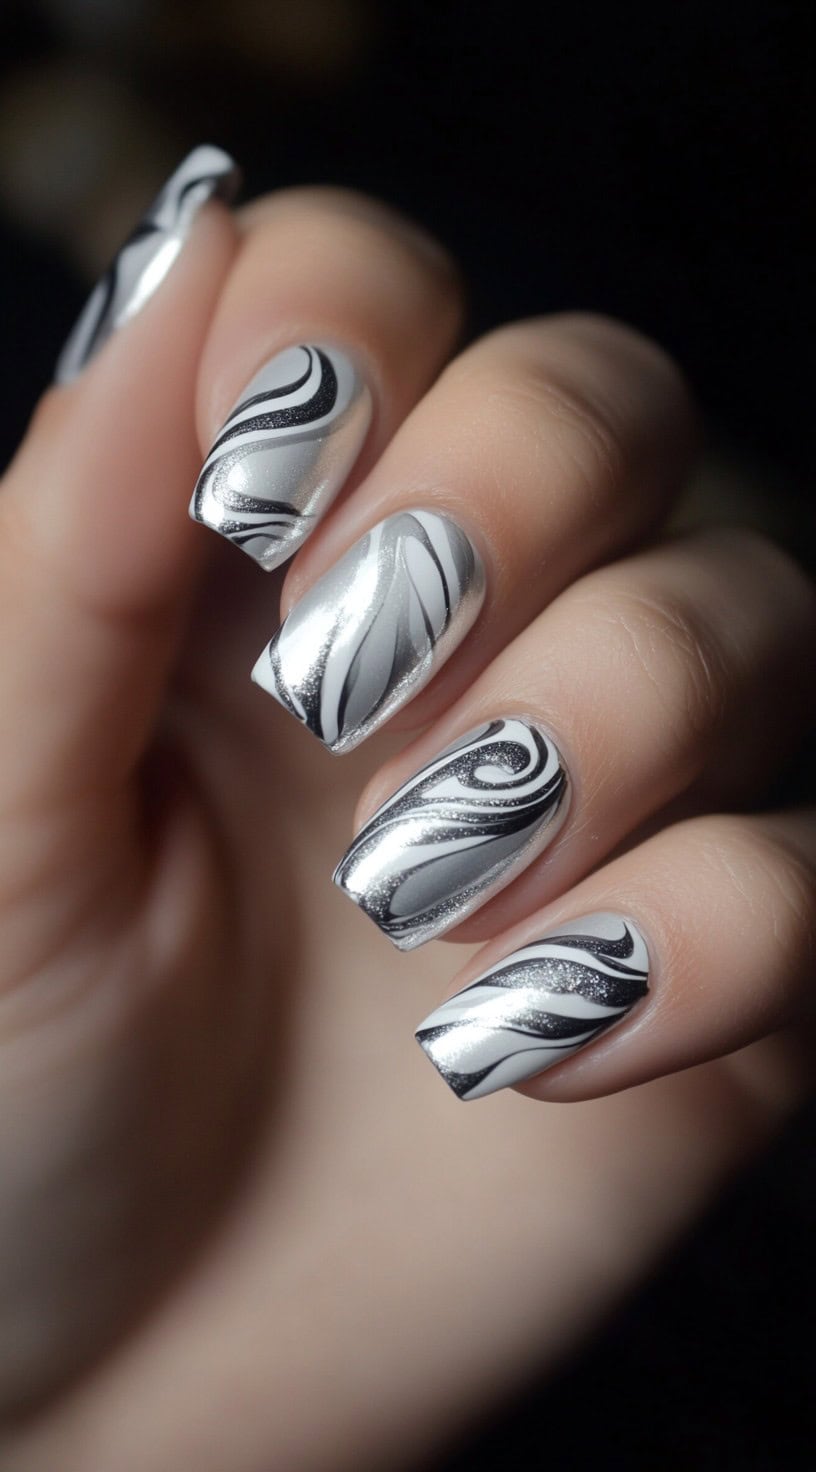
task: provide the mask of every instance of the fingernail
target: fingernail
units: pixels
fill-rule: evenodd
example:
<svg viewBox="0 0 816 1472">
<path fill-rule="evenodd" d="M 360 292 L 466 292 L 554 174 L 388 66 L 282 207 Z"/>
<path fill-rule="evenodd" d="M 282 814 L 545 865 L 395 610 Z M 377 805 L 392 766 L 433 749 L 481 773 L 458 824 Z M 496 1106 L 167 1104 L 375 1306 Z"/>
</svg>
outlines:
<svg viewBox="0 0 816 1472">
<path fill-rule="evenodd" d="M 476 619 L 484 599 L 485 579 L 480 555 L 462 529 L 447 517 L 425 509 L 397 513 L 371 529 L 312 587 L 290 613 L 256 663 L 251 676 L 337 754 L 357 746 L 421 690 L 455 650 Z"/>
<path fill-rule="evenodd" d="M 201 207 L 215 195 L 229 201 L 237 194 L 241 175 L 234 160 L 219 148 L 205 144 L 193 150 L 177 168 L 124 244 L 91 294 L 59 358 L 55 372 L 55 382 L 63 384 L 74 380 L 116 331 L 139 312 L 165 278 L 177 258 Z"/>
<path fill-rule="evenodd" d="M 504 887 L 549 845 L 561 828 L 567 812 L 568 778 L 555 745 L 534 723 L 518 718 L 498 719 L 467 734 L 406 782 L 373 816 L 357 836 L 335 871 L 333 882 L 367 914 L 400 950 L 409 950 L 448 931 Z"/>
<path fill-rule="evenodd" d="M 530 1078 L 567 1058 L 621 1020 L 648 991 L 649 959 L 645 941 L 630 919 L 604 912 L 568 922 L 563 928 L 513 953 L 446 1001 L 425 1019 L 415 1036 L 436 1069 L 460 1099 L 474 1099 Z"/>
<path fill-rule="evenodd" d="M 305 540 L 339 492 L 362 447 L 371 419 L 371 396 L 350 359 L 337 348 L 305 344 L 284 349 L 269 360 L 246 386 L 216 437 L 199 476 L 190 507 L 191 517 L 227 537 L 268 571 L 287 560 Z"/>
</svg>

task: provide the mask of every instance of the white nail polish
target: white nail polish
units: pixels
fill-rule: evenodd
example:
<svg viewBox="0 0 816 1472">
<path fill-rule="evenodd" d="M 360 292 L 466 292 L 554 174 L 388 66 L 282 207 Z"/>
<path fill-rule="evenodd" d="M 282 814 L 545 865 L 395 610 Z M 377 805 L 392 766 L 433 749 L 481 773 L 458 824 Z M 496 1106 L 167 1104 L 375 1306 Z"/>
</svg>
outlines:
<svg viewBox="0 0 816 1472">
<path fill-rule="evenodd" d="M 624 1019 L 648 991 L 649 961 L 645 940 L 630 919 L 604 912 L 566 922 L 561 928 L 507 956 L 432 1012 L 415 1032 L 418 1042 L 449 1087 L 462 1099 L 475 1099 L 535 1076 L 567 1058 Z"/>
</svg>

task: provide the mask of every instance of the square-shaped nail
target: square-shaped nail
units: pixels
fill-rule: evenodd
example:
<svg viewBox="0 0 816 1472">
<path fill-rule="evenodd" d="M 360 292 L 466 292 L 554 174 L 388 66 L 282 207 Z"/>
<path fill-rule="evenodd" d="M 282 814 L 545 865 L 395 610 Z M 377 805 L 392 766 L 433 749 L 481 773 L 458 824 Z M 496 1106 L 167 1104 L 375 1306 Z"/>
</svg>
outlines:
<svg viewBox="0 0 816 1472">
<path fill-rule="evenodd" d="M 335 346 L 303 343 L 275 353 L 246 386 L 216 436 L 197 480 L 189 515 L 231 540 L 267 571 L 286 561 L 304 542 L 341 489 L 363 446 L 371 420 L 371 395 L 350 356 Z"/>
<path fill-rule="evenodd" d="M 645 940 L 630 919 L 606 911 L 577 919 L 508 955 L 433 1011 L 415 1032 L 419 1044 L 458 1098 L 474 1099 L 533 1077 L 557 1064 L 621 1021 L 648 991 L 649 959 Z"/>
<path fill-rule="evenodd" d="M 369 916 L 399 949 L 408 950 L 445 933 L 509 883 L 551 843 L 566 819 L 569 783 L 560 755 L 551 739 L 532 721 L 517 717 L 494 720 L 465 735 L 407 781 L 376 812 L 355 839 L 336 869 L 333 882 Z"/>
<path fill-rule="evenodd" d="M 222 150 L 209 144 L 193 149 L 174 172 L 132 232 L 89 297 L 61 353 L 55 372 L 56 383 L 72 382 L 118 329 L 136 315 L 159 287 L 181 251 L 201 207 L 214 197 L 232 201 L 240 185 L 240 172 L 234 160 Z"/>
<path fill-rule="evenodd" d="M 295 605 L 253 669 L 252 678 L 336 753 L 354 748 L 421 690 L 458 646 L 479 615 L 485 592 L 485 576 L 479 553 L 465 532 L 451 518 L 425 508 L 397 512 L 364 535 Z"/>
</svg>

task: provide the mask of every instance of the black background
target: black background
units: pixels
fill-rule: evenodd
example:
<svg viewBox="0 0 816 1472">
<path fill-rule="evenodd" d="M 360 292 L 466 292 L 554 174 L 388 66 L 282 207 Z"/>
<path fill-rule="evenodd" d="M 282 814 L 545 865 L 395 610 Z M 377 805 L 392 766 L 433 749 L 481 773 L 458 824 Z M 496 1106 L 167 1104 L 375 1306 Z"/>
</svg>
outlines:
<svg viewBox="0 0 816 1472">
<path fill-rule="evenodd" d="M 791 542 L 807 561 L 813 554 L 813 243 L 809 211 L 813 164 L 813 6 L 741 2 L 733 5 L 537 6 L 532 20 L 514 5 L 362 5 L 362 39 L 350 63 L 334 72 L 302 75 L 241 50 L 107 47 L 92 60 L 126 83 L 186 146 L 206 139 L 229 148 L 245 165 L 249 194 L 292 182 L 330 181 L 370 190 L 407 210 L 439 233 L 463 263 L 471 288 L 471 333 L 513 317 L 565 307 L 589 307 L 621 315 L 662 341 L 685 365 L 717 442 L 733 447 L 766 480 Z M 813 1467 L 813 1242 L 816 1223 L 812 1116 L 806 1116 L 582 1357 L 438 1464 L 438 1472 L 513 1465 L 692 1472 L 796 1472 Z M 6 223 L 0 234 L 0 298 L 6 359 L 0 453 L 9 454 L 85 290 L 55 247 Z M 4 68 L 58 54 L 65 37 L 35 6 L 10 4 L 0 22 Z"/>
</svg>

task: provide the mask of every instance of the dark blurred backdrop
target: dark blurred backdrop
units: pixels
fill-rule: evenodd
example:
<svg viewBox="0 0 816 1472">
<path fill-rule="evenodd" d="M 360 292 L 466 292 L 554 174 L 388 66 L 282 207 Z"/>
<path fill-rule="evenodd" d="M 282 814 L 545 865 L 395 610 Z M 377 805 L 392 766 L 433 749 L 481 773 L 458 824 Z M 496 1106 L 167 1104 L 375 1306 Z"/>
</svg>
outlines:
<svg viewBox="0 0 816 1472">
<path fill-rule="evenodd" d="M 180 153 L 199 141 L 218 142 L 244 162 L 249 194 L 293 182 L 337 182 L 381 194 L 437 231 L 463 262 L 472 290 L 471 333 L 507 318 L 565 307 L 589 307 L 621 315 L 662 341 L 683 363 L 706 409 L 713 447 L 741 467 L 740 488 L 722 499 L 771 526 L 806 559 L 813 560 L 814 318 L 811 188 L 813 151 L 814 5 L 754 3 L 635 6 L 538 5 L 523 17 L 521 6 L 336 0 L 19 0 L 0 9 L 0 303 L 5 359 L 0 459 L 9 455 L 88 285 Z M 814 1465 L 813 1244 L 816 1221 L 812 1117 L 804 1119 L 579 1361 L 437 1465 L 440 1472 L 526 1464 L 650 1472 L 809 1472 Z"/>
</svg>

